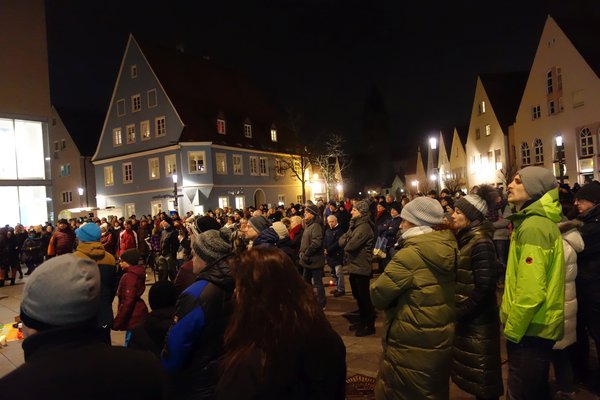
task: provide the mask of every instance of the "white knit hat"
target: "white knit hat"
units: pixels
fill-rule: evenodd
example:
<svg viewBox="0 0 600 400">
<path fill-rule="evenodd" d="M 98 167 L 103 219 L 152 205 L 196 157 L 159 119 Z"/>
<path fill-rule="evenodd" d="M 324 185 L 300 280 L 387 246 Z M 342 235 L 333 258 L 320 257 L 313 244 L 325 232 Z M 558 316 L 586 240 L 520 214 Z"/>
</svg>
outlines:
<svg viewBox="0 0 600 400">
<path fill-rule="evenodd" d="M 277 221 L 273 223 L 272 228 L 274 229 L 278 236 L 280 240 L 286 238 L 284 237 L 289 236 L 289 234 L 287 228 L 283 222 Z"/>
<path fill-rule="evenodd" d="M 401 218 L 417 226 L 430 226 L 442 224 L 443 221 L 444 211 L 442 207 L 438 201 L 429 197 L 419 197 L 407 203 L 401 212 Z"/>
</svg>

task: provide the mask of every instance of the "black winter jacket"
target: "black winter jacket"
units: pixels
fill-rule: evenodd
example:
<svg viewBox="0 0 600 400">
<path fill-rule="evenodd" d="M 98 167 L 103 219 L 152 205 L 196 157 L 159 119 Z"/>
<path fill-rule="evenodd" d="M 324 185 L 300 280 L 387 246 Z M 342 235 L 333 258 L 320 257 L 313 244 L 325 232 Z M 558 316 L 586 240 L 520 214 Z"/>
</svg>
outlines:
<svg viewBox="0 0 600 400">
<path fill-rule="evenodd" d="M 326 260 L 328 265 L 333 268 L 338 265 L 343 265 L 344 257 L 344 251 L 339 244 L 339 240 L 343 233 L 342 228 L 339 224 L 333 229 L 328 228 L 325 232 L 325 235 L 323 245 L 325 250 L 327 250 L 327 256 Z"/>
</svg>

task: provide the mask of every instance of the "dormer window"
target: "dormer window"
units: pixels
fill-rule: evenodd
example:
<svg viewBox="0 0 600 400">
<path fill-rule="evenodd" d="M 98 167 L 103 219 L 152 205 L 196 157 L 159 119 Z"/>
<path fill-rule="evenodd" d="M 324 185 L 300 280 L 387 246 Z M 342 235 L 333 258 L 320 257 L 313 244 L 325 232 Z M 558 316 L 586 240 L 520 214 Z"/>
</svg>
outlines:
<svg viewBox="0 0 600 400">
<path fill-rule="evenodd" d="M 133 79 L 137 78 L 138 74 L 137 65 L 134 64 L 130 66 L 130 70 L 131 78 Z"/>
<path fill-rule="evenodd" d="M 272 124 L 271 128 L 270 133 L 271 131 L 271 138 L 272 142 L 277 142 L 277 130 L 274 124 L 273 126 Z"/>
<path fill-rule="evenodd" d="M 220 134 L 226 134 L 226 123 L 224 119 L 222 118 L 218 118 L 217 121 L 217 132 Z"/>
<path fill-rule="evenodd" d="M 486 105 L 485 101 L 481 101 L 479 105 L 479 113 L 480 115 L 485 113 L 486 111 Z"/>
<path fill-rule="evenodd" d="M 244 123 L 244 136 L 247 138 L 252 138 L 252 126 L 249 120 L 247 118 Z"/>
</svg>

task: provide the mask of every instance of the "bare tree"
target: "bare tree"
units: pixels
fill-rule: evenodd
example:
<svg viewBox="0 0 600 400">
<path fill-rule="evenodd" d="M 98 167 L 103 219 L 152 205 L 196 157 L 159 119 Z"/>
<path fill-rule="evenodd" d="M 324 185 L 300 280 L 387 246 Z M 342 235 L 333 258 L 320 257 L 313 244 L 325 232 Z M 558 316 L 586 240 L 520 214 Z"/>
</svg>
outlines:
<svg viewBox="0 0 600 400">
<path fill-rule="evenodd" d="M 306 184 L 308 180 L 306 172 L 310 164 L 308 154 L 308 149 L 305 147 L 303 154 L 291 155 L 279 159 L 279 165 L 276 164 L 275 169 L 275 180 L 279 176 L 284 176 L 289 171 L 290 175 L 301 183 L 302 193 L 302 203 L 306 204 Z"/>
<path fill-rule="evenodd" d="M 345 140 L 340 134 L 330 134 L 327 139 L 319 155 L 312 157 L 311 161 L 319 170 L 325 182 L 327 199 L 330 199 L 332 188 L 337 184 L 342 182 L 343 173 L 350 167 L 351 161 L 344 148 Z"/>
<path fill-rule="evenodd" d="M 466 186 L 466 183 L 464 179 L 460 178 L 457 177 L 452 174 L 450 177 L 443 180 L 444 185 L 451 193 L 455 193 L 459 191 L 464 187 Z"/>
</svg>

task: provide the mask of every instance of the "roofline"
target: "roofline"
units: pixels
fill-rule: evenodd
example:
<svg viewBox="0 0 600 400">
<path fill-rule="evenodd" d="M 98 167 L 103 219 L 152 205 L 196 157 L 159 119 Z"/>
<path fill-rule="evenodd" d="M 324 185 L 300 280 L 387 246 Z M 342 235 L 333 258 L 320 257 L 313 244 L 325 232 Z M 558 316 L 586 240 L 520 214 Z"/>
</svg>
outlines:
<svg viewBox="0 0 600 400">
<path fill-rule="evenodd" d="M 100 160 L 92 160 L 93 166 L 99 165 L 106 164 L 111 162 L 141 157 L 154 154 L 180 149 L 180 146 L 177 144 L 169 146 L 150 150 L 147 150 L 135 153 L 130 153 L 118 156 L 108 158 Z"/>
</svg>

